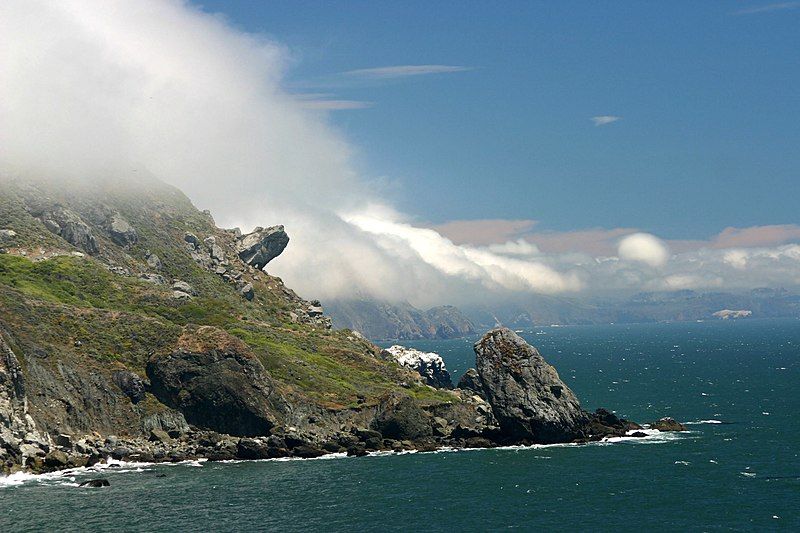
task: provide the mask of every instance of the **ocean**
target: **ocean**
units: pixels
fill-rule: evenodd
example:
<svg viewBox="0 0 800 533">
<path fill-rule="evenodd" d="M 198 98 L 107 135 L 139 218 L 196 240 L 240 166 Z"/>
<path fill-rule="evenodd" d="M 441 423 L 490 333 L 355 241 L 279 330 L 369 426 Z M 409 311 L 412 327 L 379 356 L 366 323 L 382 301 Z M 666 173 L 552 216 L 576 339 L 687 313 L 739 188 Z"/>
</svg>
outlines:
<svg viewBox="0 0 800 533">
<path fill-rule="evenodd" d="M 362 458 L 335 457 L 310 460 L 154 465 L 125 464 L 98 472 L 0 478 L 0 531 L 87 530 L 144 531 L 431 531 L 570 530 L 611 531 L 668 530 L 711 531 L 748 530 L 800 530 L 800 320 L 752 320 L 737 321 L 535 328 L 521 333 L 557 370 L 588 410 L 603 406 L 632 421 L 647 422 L 667 415 L 689 423 L 689 432 L 604 443 L 370 456 Z M 404 342 L 407 346 L 441 353 L 455 379 L 474 363 L 472 339 Z M 78 481 L 105 476 L 112 485 L 103 489 L 77 489 Z"/>
</svg>

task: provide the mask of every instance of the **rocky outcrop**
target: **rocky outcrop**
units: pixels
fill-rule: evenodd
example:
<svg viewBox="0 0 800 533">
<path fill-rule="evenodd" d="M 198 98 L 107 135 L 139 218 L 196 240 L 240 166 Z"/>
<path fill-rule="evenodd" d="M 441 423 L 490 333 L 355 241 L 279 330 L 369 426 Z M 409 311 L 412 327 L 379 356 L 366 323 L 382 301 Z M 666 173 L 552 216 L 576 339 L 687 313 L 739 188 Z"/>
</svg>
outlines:
<svg viewBox="0 0 800 533">
<path fill-rule="evenodd" d="M 476 364 L 484 392 L 504 435 L 509 439 L 539 443 L 568 442 L 582 436 L 588 417 L 581 408 L 578 399 L 559 377 L 555 369 L 544 360 L 537 350 L 508 328 L 496 328 L 488 332 L 475 344 Z"/>
<path fill-rule="evenodd" d="M 418 373 L 425 379 L 426 384 L 439 388 L 453 388 L 451 377 L 441 356 L 432 352 L 423 352 L 418 350 L 397 345 L 382 350 L 381 354 L 385 359 L 393 361 Z"/>
<path fill-rule="evenodd" d="M 385 437 L 397 440 L 413 440 L 431 436 L 433 432 L 430 420 L 430 416 L 409 397 L 398 398 L 390 397 L 382 403 L 379 413 L 374 422 L 374 427 Z"/>
<path fill-rule="evenodd" d="M 105 225 L 107 231 L 113 242 L 124 247 L 129 247 L 138 242 L 138 234 L 132 225 L 118 213 L 113 213 L 107 218 Z"/>
<path fill-rule="evenodd" d="M 57 206 L 53 208 L 45 211 L 39 212 L 34 211 L 31 214 L 39 219 L 49 231 L 59 236 L 74 246 L 83 250 L 90 255 L 95 255 L 99 253 L 100 249 L 96 239 L 91 229 L 82 219 L 78 214 L 71 210 L 61 206 Z"/>
<path fill-rule="evenodd" d="M 26 394 L 25 381 L 21 367 L 17 358 L 11 348 L 0 333 L 0 473 L 4 470 L 4 463 L 25 465 L 33 461 L 41 461 L 50 447 L 50 439 L 45 434 L 40 434 L 33 419 L 28 412 L 28 404 Z"/>
<path fill-rule="evenodd" d="M 266 228 L 258 227 L 252 232 L 237 238 L 235 244 L 236 252 L 241 260 L 247 264 L 257 269 L 261 270 L 273 259 L 282 253 L 289 241 L 289 237 L 284 230 L 284 226 L 279 225 Z"/>
<path fill-rule="evenodd" d="M 274 389 L 272 381 L 260 362 L 249 350 L 245 344 L 221 330 L 210 326 L 196 327 L 187 327 L 178 341 L 178 348 L 170 354 L 153 357 L 147 364 L 147 374 L 151 382 L 151 392 L 163 403 L 183 413 L 189 423 L 200 427 L 234 435 L 247 436 L 268 435 L 276 421 L 272 404 Z"/>
<path fill-rule="evenodd" d="M 655 422 L 650 423 L 650 428 L 665 432 L 663 431 L 670 432 L 676 431 L 674 432 L 686 431 L 686 427 L 681 423 L 670 417 L 664 417 Z"/>
<path fill-rule="evenodd" d="M 474 394 L 485 400 L 486 396 L 483 388 L 483 384 L 479 375 L 476 369 L 470 367 L 458 381 L 457 388 Z"/>
</svg>

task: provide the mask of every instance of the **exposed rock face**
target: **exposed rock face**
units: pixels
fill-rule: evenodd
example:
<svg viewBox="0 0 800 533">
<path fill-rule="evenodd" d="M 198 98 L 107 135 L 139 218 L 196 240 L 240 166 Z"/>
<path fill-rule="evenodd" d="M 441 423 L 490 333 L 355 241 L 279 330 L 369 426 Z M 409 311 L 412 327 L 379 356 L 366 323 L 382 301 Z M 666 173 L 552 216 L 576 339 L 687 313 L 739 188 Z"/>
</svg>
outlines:
<svg viewBox="0 0 800 533">
<path fill-rule="evenodd" d="M 41 455 L 49 448 L 49 439 L 38 432 L 35 422 L 28 412 L 25 384 L 22 369 L 14 353 L 0 334 L 0 457 L 10 455 L 17 458 L 17 462 L 24 464 L 29 459 Z"/>
<path fill-rule="evenodd" d="M 112 374 L 114 383 L 121 389 L 123 393 L 130 398 L 133 403 L 137 403 L 144 399 L 146 390 L 145 382 L 140 376 L 133 372 L 127 371 L 117 371 Z"/>
<path fill-rule="evenodd" d="M 544 360 L 537 350 L 508 328 L 496 328 L 485 334 L 475 345 L 476 365 L 487 399 L 504 434 L 512 439 L 543 443 L 567 442 L 581 437 L 588 418 L 575 395 L 560 379 L 555 369 Z"/>
<path fill-rule="evenodd" d="M 138 235 L 136 231 L 130 223 L 118 213 L 113 213 L 106 222 L 106 228 L 112 240 L 117 244 L 121 246 L 128 247 L 138 242 Z"/>
<path fill-rule="evenodd" d="M 457 388 L 462 390 L 467 391 L 480 397 L 486 399 L 485 393 L 483 389 L 483 384 L 476 369 L 470 367 L 459 380 Z"/>
<path fill-rule="evenodd" d="M 451 377 L 445 366 L 443 359 L 438 354 L 431 352 L 423 352 L 418 350 L 397 345 L 394 345 L 383 350 L 380 354 L 385 358 L 394 361 L 401 365 L 418 372 L 425 380 L 428 385 L 439 388 L 453 388 Z"/>
<path fill-rule="evenodd" d="M 433 432 L 429 417 L 411 398 L 406 397 L 401 399 L 390 398 L 382 404 L 380 414 L 375 418 L 374 427 L 385 437 L 398 440 L 411 440 L 431 436 Z"/>
<path fill-rule="evenodd" d="M 273 385 L 262 365 L 241 341 L 214 327 L 204 326 L 199 328 L 187 327 L 178 343 L 178 349 L 166 356 L 155 356 L 147 363 L 147 374 L 151 381 L 151 391 L 161 402 L 182 412 L 190 424 L 233 435 L 248 436 L 268 435 L 275 423 L 270 398 L 273 393 Z"/>
<path fill-rule="evenodd" d="M 289 238 L 282 225 L 278 225 L 266 228 L 257 227 L 253 232 L 239 237 L 236 241 L 236 251 L 240 259 L 247 264 L 261 270 L 268 263 L 283 252 L 289 242 Z"/>
<path fill-rule="evenodd" d="M 91 229 L 81 218 L 78 214 L 61 206 L 57 206 L 51 210 L 32 214 L 38 217 L 49 231 L 61 237 L 72 245 L 82 249 L 87 253 L 91 255 L 95 255 L 99 253 L 100 249 Z"/>
</svg>

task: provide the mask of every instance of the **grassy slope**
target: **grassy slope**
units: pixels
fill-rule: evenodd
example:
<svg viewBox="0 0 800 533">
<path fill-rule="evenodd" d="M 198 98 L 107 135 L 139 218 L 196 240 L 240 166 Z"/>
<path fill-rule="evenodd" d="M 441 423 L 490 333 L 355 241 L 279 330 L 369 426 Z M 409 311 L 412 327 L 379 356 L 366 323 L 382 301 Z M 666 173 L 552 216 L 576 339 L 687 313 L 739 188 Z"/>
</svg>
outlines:
<svg viewBox="0 0 800 533">
<path fill-rule="evenodd" d="M 48 364 L 56 365 L 58 360 L 67 360 L 87 370 L 102 372 L 125 368 L 144 374 L 144 365 L 152 353 L 171 349 L 184 324 L 217 325 L 246 342 L 285 391 L 298 393 L 332 409 L 377 403 L 382 395 L 392 391 L 409 393 L 425 403 L 452 401 L 452 395 L 425 387 L 402 388 L 399 384 L 409 377 L 396 366 L 373 358 L 374 346 L 346 331 L 325 331 L 289 322 L 287 312 L 294 305 L 285 295 L 281 280 L 261 274 L 254 283 L 257 297 L 250 303 L 215 275 L 196 265 L 184 248 L 183 235 L 189 230 L 201 237 L 214 234 L 220 242 L 233 237 L 215 227 L 210 217 L 197 211 L 180 192 L 157 183 L 145 193 L 105 188 L 101 192 L 102 205 L 118 211 L 136 228 L 140 241 L 127 251 L 111 243 L 99 228 L 93 228 L 103 251 L 99 258 L 62 256 L 36 261 L 8 254 L 0 255 L 0 325 L 9 330 L 24 355 L 46 352 Z M 42 251 L 64 253 L 74 250 L 69 244 L 51 234 L 25 211 L 13 189 L 0 194 L 0 228 L 11 228 L 19 234 L 12 252 L 27 251 L 30 258 Z M 164 277 L 189 281 L 201 295 L 188 303 L 172 300 L 169 288 L 110 273 L 103 264 L 122 265 L 135 272 L 148 270 L 142 260 L 147 249 L 159 255 L 165 266 Z M 72 197 L 55 198 L 84 215 L 96 201 L 85 190 Z"/>
</svg>

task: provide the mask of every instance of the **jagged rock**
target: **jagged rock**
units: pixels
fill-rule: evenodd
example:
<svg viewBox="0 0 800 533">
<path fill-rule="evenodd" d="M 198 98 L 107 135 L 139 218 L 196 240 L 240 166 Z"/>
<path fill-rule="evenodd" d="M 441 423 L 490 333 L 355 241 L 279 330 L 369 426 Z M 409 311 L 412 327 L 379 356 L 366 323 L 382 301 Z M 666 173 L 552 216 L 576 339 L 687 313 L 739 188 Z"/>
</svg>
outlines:
<svg viewBox="0 0 800 533">
<path fill-rule="evenodd" d="M 453 387 L 450 375 L 445 366 L 443 359 L 438 354 L 431 352 L 423 352 L 418 350 L 397 345 L 384 349 L 381 353 L 382 357 L 396 362 L 400 365 L 416 371 L 425 379 L 427 384 L 439 388 L 451 388 Z"/>
<path fill-rule="evenodd" d="M 252 301 L 255 295 L 254 289 L 251 283 L 247 283 L 240 289 L 240 293 L 243 297 L 249 301 Z"/>
<path fill-rule="evenodd" d="M 660 431 L 686 431 L 686 427 L 682 424 L 670 417 L 664 417 L 655 422 L 650 424 L 651 429 L 656 429 Z"/>
<path fill-rule="evenodd" d="M 133 372 L 127 371 L 116 371 L 112 374 L 112 378 L 115 384 L 122 390 L 124 394 L 130 398 L 133 403 L 137 403 L 145 398 L 146 389 L 145 382 L 140 376 Z"/>
<path fill-rule="evenodd" d="M 543 443 L 567 442 L 582 436 L 588 417 L 580 407 L 578 399 L 559 377 L 555 369 L 544 360 L 537 350 L 508 328 L 496 328 L 485 334 L 475 345 L 477 371 L 483 384 L 483 389 L 504 435 L 512 439 Z"/>
<path fill-rule="evenodd" d="M 106 220 L 106 228 L 112 240 L 118 245 L 128 247 L 138 242 L 138 235 L 136 231 L 130 223 L 118 213 L 114 213 Z"/>
<path fill-rule="evenodd" d="M 95 255 L 99 253 L 100 249 L 91 229 L 81 218 L 78 214 L 61 206 L 57 206 L 51 210 L 39 214 L 38 216 L 47 229 L 53 233 L 61 237 L 72 245 L 82 249 L 87 253 L 91 255 Z"/>
<path fill-rule="evenodd" d="M 476 369 L 470 367 L 459 380 L 457 388 L 474 394 L 485 400 L 486 396 L 483 390 L 483 385 Z"/>
<path fill-rule="evenodd" d="M 155 270 L 160 270 L 163 268 L 163 264 L 158 255 L 154 254 L 149 251 L 146 254 L 146 261 L 149 267 Z"/>
<path fill-rule="evenodd" d="M 282 253 L 289 241 L 289 237 L 284 230 L 284 226 L 279 225 L 266 228 L 256 227 L 252 233 L 244 235 L 236 240 L 236 251 L 240 259 L 247 264 L 257 269 L 262 269 L 273 259 Z"/>
<path fill-rule="evenodd" d="M 168 355 L 154 356 L 147 364 L 147 374 L 151 381 L 151 392 L 163 403 L 182 412 L 190 424 L 233 435 L 244 436 L 268 435 L 275 422 L 271 402 L 274 388 L 271 379 L 256 356 L 252 354 L 243 342 L 221 330 L 210 326 L 185 328 L 174 351 Z"/>
<path fill-rule="evenodd" d="M 190 428 L 184 416 L 181 412 L 170 409 L 166 409 L 156 413 L 149 415 L 142 420 L 142 430 L 146 433 L 156 429 L 162 430 L 172 436 L 179 436 L 188 432 Z"/>
<path fill-rule="evenodd" d="M 216 237 L 210 236 L 203 241 L 209 253 L 211 258 L 217 261 L 221 262 L 225 262 L 225 254 L 223 249 L 216 241 Z"/>
</svg>

